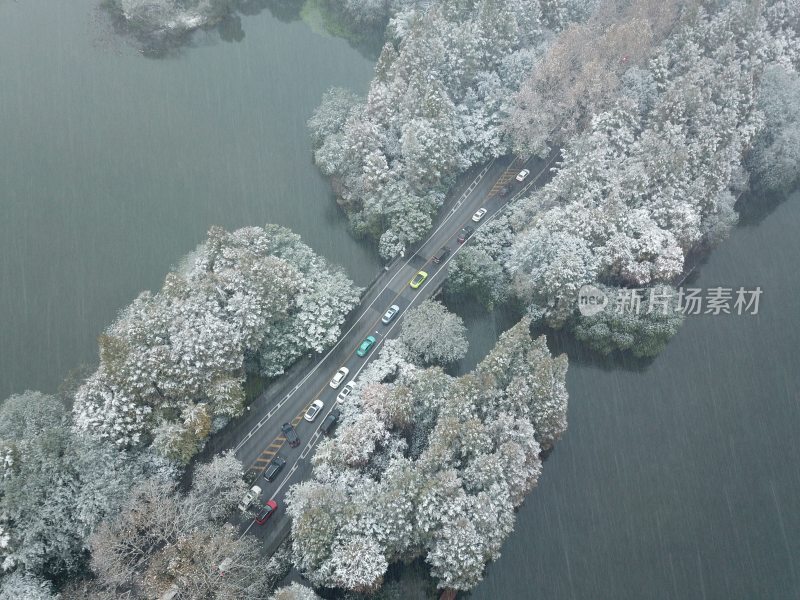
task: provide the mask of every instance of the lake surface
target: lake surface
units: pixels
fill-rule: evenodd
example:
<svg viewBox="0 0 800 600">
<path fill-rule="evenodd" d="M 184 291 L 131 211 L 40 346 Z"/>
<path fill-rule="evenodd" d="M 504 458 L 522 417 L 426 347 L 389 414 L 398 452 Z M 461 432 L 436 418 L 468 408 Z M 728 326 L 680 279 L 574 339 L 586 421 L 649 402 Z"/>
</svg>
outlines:
<svg viewBox="0 0 800 600">
<path fill-rule="evenodd" d="M 800 599 L 800 360 L 800 277 L 795 266 L 800 259 L 800 193 L 796 193 L 755 227 L 739 227 L 711 255 L 690 287 L 763 288 L 758 316 L 690 316 L 662 354 L 646 366 L 606 368 L 571 347 L 567 384 L 570 395 L 569 430 L 545 463 L 540 483 L 519 511 L 516 529 L 504 547 L 502 559 L 489 567 L 486 579 L 470 596 L 475 600 L 546 598 L 556 599 Z M 490 346 L 493 330 L 488 329 L 472 345 Z"/>
<path fill-rule="evenodd" d="M 315 250 L 346 269 L 356 284 L 367 284 L 380 267 L 374 250 L 353 240 L 331 197 L 330 187 L 314 167 L 305 123 L 329 86 L 342 86 L 365 92 L 375 64 L 340 39 L 318 34 L 302 22 L 282 23 L 267 13 L 243 18 L 244 40 L 238 43 L 221 42 L 213 36 L 200 36 L 197 45 L 168 60 L 147 60 L 106 29 L 91 0 L 37 2 L 0 0 L 0 316 L 0 399 L 30 387 L 53 393 L 69 369 L 97 360 L 96 335 L 143 289 L 158 289 L 171 265 L 201 242 L 211 224 L 231 228 L 275 222 L 293 229 Z"/>
<path fill-rule="evenodd" d="M 365 91 L 373 63 L 340 40 L 313 33 L 303 22 L 282 23 L 266 13 L 243 18 L 244 41 L 226 44 L 208 37 L 172 60 L 146 60 L 97 25 L 92 3 L 84 0 L 67 3 L 0 0 L 0 316 L 0 397 L 29 388 L 53 391 L 69 369 L 96 359 L 96 336 L 140 290 L 158 288 L 170 266 L 203 239 L 210 224 L 230 228 L 274 222 L 290 227 L 327 258 L 344 266 L 357 283 L 366 284 L 380 267 L 372 249 L 351 239 L 324 181 L 312 165 L 305 123 L 326 89 L 335 84 Z M 800 279 L 794 266 L 800 258 L 800 196 L 795 195 L 754 227 L 739 227 L 701 267 L 694 287 L 763 287 L 759 316 L 690 317 L 663 354 L 647 365 L 604 366 L 571 348 L 569 430 L 545 465 L 541 482 L 520 510 L 515 533 L 472 597 L 482 599 L 800 598 L 800 386 L 799 351 Z M 511 321 L 473 307 L 466 314 L 473 342 L 466 363 L 476 363 Z"/>
</svg>

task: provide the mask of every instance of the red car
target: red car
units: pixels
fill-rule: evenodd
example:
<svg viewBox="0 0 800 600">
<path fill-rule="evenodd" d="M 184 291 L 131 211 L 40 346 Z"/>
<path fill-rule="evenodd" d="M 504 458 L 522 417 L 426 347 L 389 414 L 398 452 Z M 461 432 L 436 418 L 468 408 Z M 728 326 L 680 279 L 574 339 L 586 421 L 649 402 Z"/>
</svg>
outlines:
<svg viewBox="0 0 800 600">
<path fill-rule="evenodd" d="M 262 525 L 277 511 L 278 507 L 278 503 L 274 500 L 269 500 L 261 509 L 258 513 L 255 518 L 256 523 Z"/>
</svg>

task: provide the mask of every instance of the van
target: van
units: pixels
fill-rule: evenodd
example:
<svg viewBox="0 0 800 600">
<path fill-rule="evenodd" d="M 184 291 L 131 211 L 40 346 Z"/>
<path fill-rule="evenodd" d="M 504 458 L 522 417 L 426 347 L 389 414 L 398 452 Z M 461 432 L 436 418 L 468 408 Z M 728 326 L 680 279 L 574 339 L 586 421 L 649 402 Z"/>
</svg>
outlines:
<svg viewBox="0 0 800 600">
<path fill-rule="evenodd" d="M 338 409 L 335 409 L 329 413 L 329 414 L 323 421 L 321 425 L 321 430 L 324 434 L 328 435 L 338 421 L 338 420 L 342 412 Z"/>
</svg>

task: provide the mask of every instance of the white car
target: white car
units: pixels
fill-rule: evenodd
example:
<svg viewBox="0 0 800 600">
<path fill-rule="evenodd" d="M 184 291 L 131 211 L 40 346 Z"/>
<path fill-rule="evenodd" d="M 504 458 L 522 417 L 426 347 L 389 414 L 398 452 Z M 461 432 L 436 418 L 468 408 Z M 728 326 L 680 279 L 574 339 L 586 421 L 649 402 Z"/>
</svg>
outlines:
<svg viewBox="0 0 800 600">
<path fill-rule="evenodd" d="M 341 367 L 337 372 L 330 382 L 330 387 L 334 389 L 338 388 L 339 386 L 345 379 L 349 373 L 349 369 L 345 367 Z"/>
<path fill-rule="evenodd" d="M 520 182 L 524 181 L 530 173 L 529 169 L 524 169 L 516 176 L 516 180 Z"/>
<path fill-rule="evenodd" d="M 260 496 L 262 491 L 259 486 L 253 486 L 245 495 L 241 501 L 238 506 L 239 510 L 243 512 L 246 512 L 252 503 Z"/>
<path fill-rule="evenodd" d="M 337 401 L 341 403 L 345 401 L 352 392 L 354 385 L 352 382 L 349 382 L 339 393 L 337 396 Z"/>
<path fill-rule="evenodd" d="M 472 219 L 473 222 L 478 222 L 484 217 L 487 212 L 487 209 L 483 208 L 481 208 L 473 214 Z"/>
<path fill-rule="evenodd" d="M 400 311 L 400 307 L 397 305 L 391 305 L 389 309 L 385 313 L 382 318 L 382 324 L 389 324 Z"/>
<path fill-rule="evenodd" d="M 322 401 L 317 399 L 313 402 L 305 413 L 304 418 L 306 421 L 313 422 L 319 413 L 322 409 L 324 405 Z"/>
</svg>

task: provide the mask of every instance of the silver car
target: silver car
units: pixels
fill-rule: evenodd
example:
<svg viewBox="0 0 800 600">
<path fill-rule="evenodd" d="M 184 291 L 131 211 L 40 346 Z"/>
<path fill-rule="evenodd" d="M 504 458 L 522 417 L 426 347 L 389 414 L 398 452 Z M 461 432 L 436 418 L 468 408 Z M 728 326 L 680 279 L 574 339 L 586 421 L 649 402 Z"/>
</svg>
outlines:
<svg viewBox="0 0 800 600">
<path fill-rule="evenodd" d="M 256 498 L 260 496 L 262 489 L 258 486 L 253 486 L 245 495 L 239 504 L 238 509 L 243 512 L 246 512 Z"/>
<path fill-rule="evenodd" d="M 389 324 L 400 311 L 400 307 L 397 305 L 392 305 L 385 313 L 382 318 L 382 324 Z"/>
</svg>

